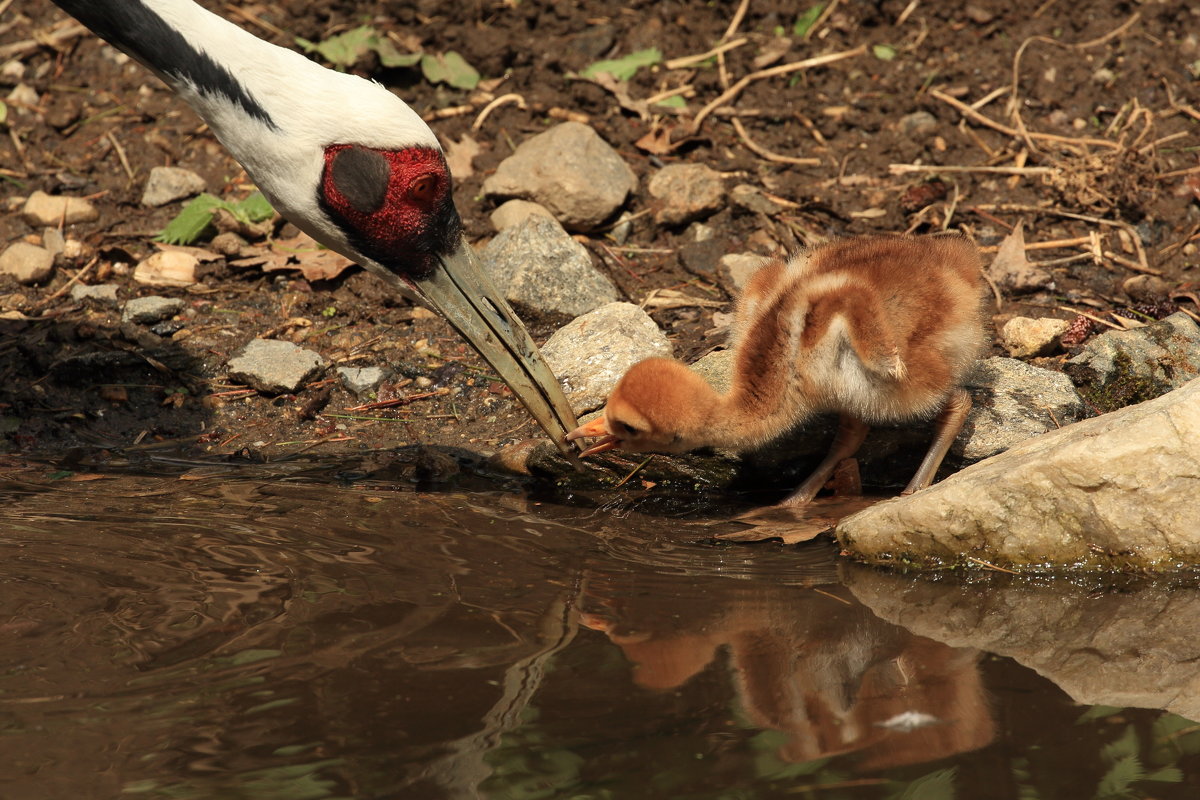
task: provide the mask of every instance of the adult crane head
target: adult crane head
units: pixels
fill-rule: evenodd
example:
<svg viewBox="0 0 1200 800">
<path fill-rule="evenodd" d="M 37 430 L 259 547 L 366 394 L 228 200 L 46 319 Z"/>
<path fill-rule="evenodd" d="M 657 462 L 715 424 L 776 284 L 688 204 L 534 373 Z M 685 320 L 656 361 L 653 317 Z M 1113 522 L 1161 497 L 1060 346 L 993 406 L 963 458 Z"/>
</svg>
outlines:
<svg viewBox="0 0 1200 800">
<path fill-rule="evenodd" d="M 436 136 L 411 108 L 379 84 L 319 66 L 298 53 L 266 42 L 188 0 L 54 0 L 61 8 L 158 75 L 198 113 L 280 213 L 319 242 L 353 260 L 395 286 L 411 288 L 460 332 L 511 388 L 564 453 L 572 452 L 564 437 L 577 423 L 558 383 L 523 326 L 481 268 L 472 248 L 463 238 L 460 218 L 452 201 L 452 178 Z"/>
</svg>

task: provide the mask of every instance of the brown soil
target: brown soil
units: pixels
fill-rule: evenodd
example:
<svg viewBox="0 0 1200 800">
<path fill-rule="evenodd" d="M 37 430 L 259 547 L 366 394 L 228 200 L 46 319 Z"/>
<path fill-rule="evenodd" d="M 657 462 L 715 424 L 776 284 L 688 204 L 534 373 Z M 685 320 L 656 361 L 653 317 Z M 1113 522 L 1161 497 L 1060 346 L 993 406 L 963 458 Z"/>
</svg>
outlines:
<svg viewBox="0 0 1200 800">
<path fill-rule="evenodd" d="M 727 279 L 707 267 L 718 254 L 803 245 L 820 237 L 962 226 L 990 247 L 1022 220 L 1031 244 L 1103 234 L 1102 249 L 1117 256 L 1052 263 L 1089 250 L 1080 244 L 1030 253 L 1051 263 L 1054 290 L 1005 299 L 995 322 L 1020 314 L 1072 318 L 1062 304 L 1102 313 L 1130 302 L 1120 287 L 1137 263 L 1160 272 L 1169 289 L 1195 289 L 1199 183 L 1195 169 L 1200 141 L 1200 45 L 1193 31 L 1200 19 L 1190 2 L 976 1 L 972 3 L 840 2 L 807 40 L 791 35 L 797 4 L 753 0 L 732 38 L 749 42 L 697 67 L 642 69 L 627 88 L 634 101 L 689 84 L 686 111 L 623 111 L 612 92 L 569 75 L 597 60 L 655 46 L 669 59 L 703 53 L 722 40 L 738 3 L 633 2 L 622 8 L 596 2 L 451 4 L 281 0 L 267 3 L 207 4 L 275 43 L 292 46 L 294 35 L 319 41 L 364 21 L 433 52 L 459 50 L 487 79 L 505 77 L 486 94 L 431 86 L 416 71 L 356 68 L 393 88 L 424 116 L 461 105 L 470 110 L 430 122 L 445 144 L 470 134 L 481 146 L 472 175 L 458 181 L 456 199 L 472 241 L 492 234 L 479 186 L 515 144 L 569 114 L 583 115 L 638 173 L 642 187 L 627 205 L 634 214 L 647 209 L 646 181 L 664 163 L 699 161 L 784 200 L 788 210 L 774 218 L 731 207 L 707 220 L 717 237 L 706 251 L 683 230 L 664 229 L 640 214 L 625 251 L 598 234 L 587 241 L 597 261 L 629 299 L 639 303 L 653 289 L 671 287 L 700 298 L 731 299 Z M 273 459 L 296 452 L 333 453 L 417 443 L 459 446 L 482 453 L 536 433 L 533 424 L 446 325 L 387 292 L 372 276 L 352 270 L 331 281 L 307 281 L 297 273 L 234 268 L 222 258 L 204 265 L 200 282 L 188 290 L 147 289 L 134 284 L 126 266 L 153 251 L 152 237 L 181 207 L 143 208 L 138 201 L 150 167 L 179 164 L 203 175 L 212 192 L 240 199 L 248 189 L 245 175 L 194 115 L 150 75 L 91 36 L 20 48 L 16 44 L 69 22 L 46 0 L 4 6 L 0 46 L 22 66 L 5 68 L 2 80 L 37 90 L 36 106 L 10 101 L 0 156 L 9 201 L 0 220 L 0 244 L 43 236 L 12 212 L 35 189 L 92 198 L 102 218 L 65 231 L 85 244 L 43 287 L 0 282 L 0 323 L 0 418 L 9 452 L 54 453 L 73 447 L 126 448 L 178 442 L 195 453 L 253 455 Z M 399 393 L 436 393 L 396 409 L 351 412 L 357 401 L 331 380 L 317 381 L 292 398 L 239 392 L 224 376 L 224 360 L 247 340 L 271 331 L 346 364 L 385 364 L 398 369 Z M 175 294 L 189 303 L 180 334 L 120 324 L 118 312 L 79 306 L 56 292 L 95 254 L 100 260 L 83 282 L 117 281 L 124 296 Z M 688 135 L 695 113 L 757 67 L 753 60 L 771 48 L 778 28 L 792 40 L 775 65 L 866 45 L 866 52 L 829 66 L 753 81 Z M 654 313 L 687 360 L 718 344 L 711 308 L 687 307 Z M 971 170 L 891 174 L 889 165 L 918 163 L 965 167 L 1063 167 L 1059 174 L 1004 175 Z M 1060 138 L 1027 138 L 1000 129 L 1017 125 L 1007 110 L 1018 51 L 1020 121 L 1030 131 Z M 815 167 L 779 163 L 751 150 L 733 124 L 736 118 L 756 145 L 775 154 L 820 159 Z M 492 96 L 519 93 L 526 105 L 503 104 L 473 133 L 470 125 Z M 977 111 L 997 124 L 964 120 L 951 100 L 969 104 L 1010 87 Z M 651 131 L 665 131 L 675 149 L 653 155 L 637 145 Z M 929 129 L 906 117 L 920 110 L 933 115 Z M 1079 144 L 1082 137 L 1112 140 L 1114 147 Z"/>
</svg>

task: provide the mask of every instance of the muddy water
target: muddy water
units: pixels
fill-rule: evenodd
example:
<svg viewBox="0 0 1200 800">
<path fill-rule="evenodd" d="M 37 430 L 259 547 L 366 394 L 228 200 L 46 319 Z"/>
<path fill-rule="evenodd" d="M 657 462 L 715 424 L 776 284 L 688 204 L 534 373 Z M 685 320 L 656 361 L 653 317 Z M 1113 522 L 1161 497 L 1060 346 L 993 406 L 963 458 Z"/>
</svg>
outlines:
<svg viewBox="0 0 1200 800">
<path fill-rule="evenodd" d="M 5 798 L 606 798 L 1193 798 L 1200 795 L 1200 707 L 1200 591 L 1185 583 L 1035 580 L 993 574 L 929 580 L 862 569 L 838 560 L 830 546 L 716 545 L 700 523 L 609 508 L 538 504 L 516 492 L 422 493 L 404 485 L 349 476 L 328 465 L 293 470 L 188 468 L 121 474 L 10 466 L 0 473 L 0 795 Z"/>
</svg>

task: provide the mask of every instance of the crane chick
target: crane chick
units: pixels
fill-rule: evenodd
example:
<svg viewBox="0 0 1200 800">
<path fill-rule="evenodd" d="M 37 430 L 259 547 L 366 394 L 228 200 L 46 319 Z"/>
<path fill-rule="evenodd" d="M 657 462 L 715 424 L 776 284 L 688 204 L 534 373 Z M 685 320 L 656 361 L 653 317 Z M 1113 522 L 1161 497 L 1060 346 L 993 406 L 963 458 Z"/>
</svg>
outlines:
<svg viewBox="0 0 1200 800">
<path fill-rule="evenodd" d="M 730 390 L 722 396 L 679 361 L 652 358 L 635 364 L 615 387 L 600 418 L 571 432 L 567 439 L 601 437 L 583 456 L 611 449 L 679 453 L 708 445 L 743 450 L 765 444 L 821 412 L 839 412 L 839 427 L 829 454 L 784 505 L 802 505 L 812 500 L 840 461 L 855 454 L 872 425 L 936 418 L 933 443 L 904 493 L 928 487 L 972 405 L 969 394 L 961 387 L 963 377 L 983 347 L 981 261 L 975 244 L 961 236 L 943 235 L 925 238 L 870 237 L 841 240 L 765 263 L 751 278 L 738 303 L 732 346 L 735 356 Z"/>
</svg>

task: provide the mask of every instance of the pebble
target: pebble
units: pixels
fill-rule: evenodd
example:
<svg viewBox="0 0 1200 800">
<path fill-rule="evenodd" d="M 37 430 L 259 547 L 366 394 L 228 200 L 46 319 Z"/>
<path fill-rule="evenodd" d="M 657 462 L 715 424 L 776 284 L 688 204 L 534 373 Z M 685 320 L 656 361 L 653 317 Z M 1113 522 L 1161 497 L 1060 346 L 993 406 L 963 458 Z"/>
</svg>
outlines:
<svg viewBox="0 0 1200 800">
<path fill-rule="evenodd" d="M 153 254 L 139 263 L 133 273 L 134 280 L 144 285 L 160 287 L 185 287 L 196 283 L 195 271 L 199 261 L 195 256 L 180 250 L 163 250 Z"/>
<path fill-rule="evenodd" d="M 122 311 L 122 322 L 128 322 L 145 325 L 151 325 L 170 318 L 181 311 L 185 304 L 184 300 L 177 298 L 170 298 L 159 296 L 148 296 L 131 299 L 127 301 Z"/>
<path fill-rule="evenodd" d="M 1171 289 L 1167 282 L 1157 276 L 1146 274 L 1139 274 L 1126 279 L 1122 284 L 1122 289 L 1129 298 L 1136 302 L 1155 303 L 1166 298 Z"/>
<path fill-rule="evenodd" d="M 10 245 L 0 256 L 0 274 L 7 275 L 19 282 L 25 284 L 41 283 L 49 278 L 53 272 L 54 254 L 44 248 L 22 241 L 17 241 Z"/>
<path fill-rule="evenodd" d="M 614 215 L 637 185 L 636 175 L 615 150 L 590 127 L 579 122 L 565 122 L 523 142 L 514 153 L 499 164 L 495 173 L 484 182 L 482 189 L 484 195 L 495 198 L 518 198 L 535 201 L 547 208 L 570 231 L 590 230 Z"/>
<path fill-rule="evenodd" d="M 494 228 L 498 232 L 522 222 L 531 215 L 538 215 L 553 218 L 553 214 L 543 206 L 538 203 L 519 199 L 513 199 L 505 202 L 492 212 L 490 219 Z"/>
<path fill-rule="evenodd" d="M 510 302 L 536 314 L 575 317 L 617 299 L 618 295 L 610 280 L 596 269 L 587 250 L 570 236 L 555 219 L 534 214 L 521 222 L 500 232 L 484 249 L 481 258 L 493 281 Z"/>
<path fill-rule="evenodd" d="M 43 230 L 42 237 L 42 247 L 51 253 L 51 255 L 56 257 L 60 254 L 64 253 L 66 249 L 66 240 L 62 231 L 56 227 L 48 227 Z"/>
<path fill-rule="evenodd" d="M 1200 374 L 1200 327 L 1182 311 L 1143 327 L 1122 331 L 1111 331 L 1092 337 L 1083 347 L 1080 353 L 1066 362 L 1064 368 L 1088 399 L 1102 410 L 1107 411 L 1151 399 L 1183 385 Z"/>
<path fill-rule="evenodd" d="M 1033 318 L 1018 316 L 1007 321 L 1001 330 L 1001 343 L 1013 358 L 1022 358 L 1047 356 L 1061 349 L 1061 337 L 1071 325 L 1068 321 L 1051 318 Z"/>
<path fill-rule="evenodd" d="M 647 189 L 654 202 L 654 219 L 659 225 L 678 226 L 709 216 L 722 208 L 725 202 L 724 182 L 721 174 L 703 164 L 691 163 L 666 165 L 650 179 Z"/>
<path fill-rule="evenodd" d="M 198 194 L 206 189 L 206 181 L 193 171 L 181 167 L 157 166 L 152 169 L 145 185 L 141 201 L 142 205 L 149 207 L 157 207 Z"/>
<path fill-rule="evenodd" d="M 952 453 L 967 460 L 979 460 L 1000 453 L 1028 439 L 1084 418 L 1087 412 L 1082 399 L 1069 378 L 1064 373 L 1041 368 L 1015 359 L 994 357 L 979 361 L 963 385 L 972 395 L 973 405 L 962 430 L 952 446 Z"/>
<path fill-rule="evenodd" d="M 772 216 L 782 210 L 781 206 L 764 195 L 758 187 L 748 184 L 739 184 L 732 189 L 729 199 L 732 204 L 751 212 Z"/>
<path fill-rule="evenodd" d="M 579 414 L 601 407 L 618 381 L 633 364 L 646 358 L 672 356 L 672 344 L 645 311 L 630 302 L 612 302 L 581 316 L 557 331 L 541 349 L 545 359 L 558 378 L 573 409 Z"/>
<path fill-rule="evenodd" d="M 722 274 L 728 277 L 729 282 L 734 290 L 739 293 L 743 290 L 751 277 L 767 261 L 761 256 L 751 253 L 726 254 L 718 260 L 718 266 Z"/>
<path fill-rule="evenodd" d="M 35 108 L 39 105 L 40 99 L 37 91 L 27 84 L 20 83 L 11 90 L 5 99 L 7 103 L 20 111 L 26 110 L 26 107 L 31 108 Z"/>
<path fill-rule="evenodd" d="M 90 302 L 100 306 L 115 307 L 119 304 L 118 291 L 118 285 L 111 283 L 92 285 L 77 284 L 71 286 L 70 295 L 74 302 Z"/>
<path fill-rule="evenodd" d="M 99 217 L 98 211 L 92 203 L 82 198 L 52 195 L 36 190 L 25 202 L 22 212 L 23 217 L 27 223 L 36 228 L 51 226 L 57 227 L 61 224 L 68 225 L 96 221 Z"/>
<path fill-rule="evenodd" d="M 254 339 L 228 360 L 227 365 L 230 379 L 246 384 L 262 393 L 273 394 L 294 393 L 302 384 L 318 375 L 326 365 L 326 360 L 318 353 L 281 340 Z"/>
<path fill-rule="evenodd" d="M 370 394 L 376 390 L 386 377 L 386 373 L 384 369 L 374 366 L 367 367 L 338 367 L 337 372 L 343 385 L 346 389 L 357 397 Z"/>
<path fill-rule="evenodd" d="M 914 139 L 923 139 L 934 133 L 938 127 L 938 122 L 936 117 L 928 111 L 916 111 L 902 117 L 899 124 L 900 130 L 904 135 Z"/>
</svg>

